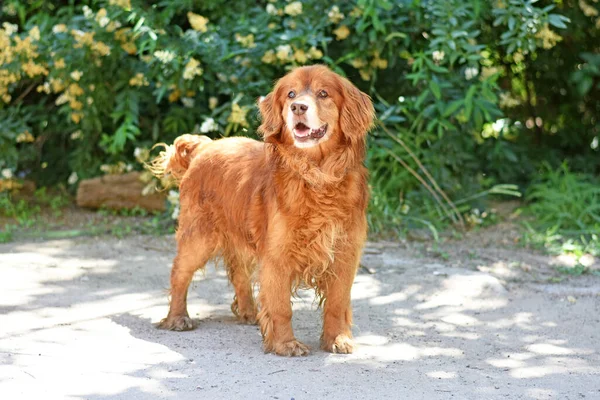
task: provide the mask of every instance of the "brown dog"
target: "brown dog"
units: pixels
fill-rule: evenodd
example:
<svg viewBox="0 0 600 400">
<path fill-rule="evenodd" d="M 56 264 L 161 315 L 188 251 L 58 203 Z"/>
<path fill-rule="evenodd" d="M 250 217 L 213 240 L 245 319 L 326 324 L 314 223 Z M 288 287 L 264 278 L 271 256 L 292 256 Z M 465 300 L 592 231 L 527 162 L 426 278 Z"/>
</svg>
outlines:
<svg viewBox="0 0 600 400">
<path fill-rule="evenodd" d="M 295 69 L 279 81 L 272 92 L 259 103 L 263 123 L 259 128 L 265 143 L 246 138 L 226 138 L 214 141 L 204 136 L 182 135 L 153 164 L 159 174 L 170 173 L 180 184 L 180 214 L 177 235 L 178 249 L 171 272 L 171 301 L 168 316 L 158 324 L 160 328 L 175 330 L 192 330 L 193 324 L 187 312 L 186 297 L 193 274 L 211 258 L 222 257 L 235 292 L 232 310 L 243 322 L 260 324 L 265 351 L 287 356 L 307 355 L 310 350 L 295 338 L 292 329 L 291 295 L 300 286 L 314 287 L 323 307 L 324 324 L 321 340 L 323 350 L 338 353 L 351 353 L 353 349 L 351 329 L 352 317 L 350 293 L 366 236 L 366 209 L 368 200 L 367 171 L 364 165 L 366 135 L 373 123 L 374 111 L 370 98 L 346 80 L 324 66 L 309 66 Z M 253 297 L 252 284 L 256 269 L 259 286 L 259 313 Z"/>
</svg>

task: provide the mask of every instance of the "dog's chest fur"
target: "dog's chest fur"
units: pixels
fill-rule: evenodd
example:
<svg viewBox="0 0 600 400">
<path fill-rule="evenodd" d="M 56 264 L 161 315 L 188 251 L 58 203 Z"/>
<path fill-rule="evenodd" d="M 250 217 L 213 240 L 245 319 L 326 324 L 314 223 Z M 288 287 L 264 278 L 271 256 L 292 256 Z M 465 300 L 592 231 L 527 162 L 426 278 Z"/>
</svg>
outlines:
<svg viewBox="0 0 600 400">
<path fill-rule="evenodd" d="M 287 253 L 285 258 L 295 260 L 295 266 L 303 275 L 318 278 L 327 272 L 329 266 L 335 261 L 336 255 L 340 248 L 347 240 L 348 223 L 352 216 L 352 200 L 346 196 L 347 190 L 351 192 L 353 188 L 348 188 L 348 182 L 341 182 L 335 185 L 312 186 L 301 179 L 289 179 L 278 194 L 277 201 L 279 208 L 277 221 L 274 227 L 281 242 L 281 249 Z"/>
</svg>

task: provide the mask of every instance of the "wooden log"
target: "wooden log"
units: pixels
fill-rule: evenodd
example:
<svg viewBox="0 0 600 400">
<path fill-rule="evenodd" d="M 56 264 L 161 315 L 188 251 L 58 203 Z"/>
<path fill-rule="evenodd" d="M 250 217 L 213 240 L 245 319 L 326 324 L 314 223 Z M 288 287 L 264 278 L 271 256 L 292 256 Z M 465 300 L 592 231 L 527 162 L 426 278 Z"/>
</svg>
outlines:
<svg viewBox="0 0 600 400">
<path fill-rule="evenodd" d="M 141 173 L 135 171 L 119 175 L 109 175 L 80 181 L 77 192 L 76 202 L 78 206 L 82 207 L 95 209 L 103 207 L 114 209 L 131 209 L 138 207 L 150 211 L 164 211 L 166 208 L 166 192 L 161 192 L 157 193 L 155 192 L 148 195 L 142 195 L 142 191 L 147 184 L 140 180 Z"/>
</svg>

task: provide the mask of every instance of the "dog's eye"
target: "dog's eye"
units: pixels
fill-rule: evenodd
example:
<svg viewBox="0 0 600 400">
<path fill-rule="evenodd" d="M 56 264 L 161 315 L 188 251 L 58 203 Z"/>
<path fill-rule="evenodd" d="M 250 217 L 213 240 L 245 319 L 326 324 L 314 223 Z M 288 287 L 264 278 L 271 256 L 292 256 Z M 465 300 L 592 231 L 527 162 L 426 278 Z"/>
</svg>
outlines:
<svg viewBox="0 0 600 400">
<path fill-rule="evenodd" d="M 290 91 L 288 94 L 288 98 L 295 98 L 296 96 L 296 95 L 295 91 Z"/>
<path fill-rule="evenodd" d="M 318 92 L 318 97 L 323 98 L 324 98 L 328 97 L 328 93 L 324 90 L 322 90 Z"/>
</svg>

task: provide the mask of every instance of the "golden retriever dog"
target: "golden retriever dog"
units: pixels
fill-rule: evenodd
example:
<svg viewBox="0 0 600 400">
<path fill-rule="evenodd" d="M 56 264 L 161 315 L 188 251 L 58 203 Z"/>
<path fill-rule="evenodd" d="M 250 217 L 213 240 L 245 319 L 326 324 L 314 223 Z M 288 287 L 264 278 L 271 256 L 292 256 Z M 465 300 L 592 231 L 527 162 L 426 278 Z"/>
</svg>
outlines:
<svg viewBox="0 0 600 400">
<path fill-rule="evenodd" d="M 272 92 L 258 102 L 263 123 L 258 128 L 265 142 L 239 137 L 212 140 L 206 136 L 182 135 L 154 161 L 154 170 L 159 174 L 170 174 L 179 184 L 181 209 L 176 237 L 178 246 L 171 273 L 170 308 L 167 317 L 160 322 L 159 328 L 180 331 L 193 329 L 194 325 L 188 314 L 186 300 L 187 292 L 194 273 L 213 258 L 222 258 L 235 293 L 231 309 L 242 322 L 260 324 L 265 352 L 286 356 L 308 355 L 310 349 L 295 338 L 292 328 L 291 296 L 299 288 L 314 287 L 323 310 L 322 349 L 336 353 L 353 352 L 351 291 L 367 232 L 366 213 L 368 198 L 367 171 L 364 165 L 366 134 L 373 124 L 374 110 L 370 98 L 345 79 L 321 65 L 298 67 L 278 81 Z M 253 297 L 253 284 L 259 283 L 258 307 Z"/>
</svg>

